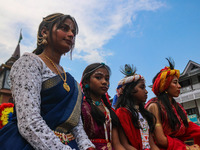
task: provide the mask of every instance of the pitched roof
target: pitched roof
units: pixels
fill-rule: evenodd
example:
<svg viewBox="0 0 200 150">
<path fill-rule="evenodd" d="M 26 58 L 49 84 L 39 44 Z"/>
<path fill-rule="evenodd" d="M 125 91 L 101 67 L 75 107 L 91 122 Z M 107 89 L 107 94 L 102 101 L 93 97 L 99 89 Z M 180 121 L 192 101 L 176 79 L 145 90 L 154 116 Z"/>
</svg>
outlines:
<svg viewBox="0 0 200 150">
<path fill-rule="evenodd" d="M 9 66 L 12 66 L 14 62 L 18 59 L 19 59 L 20 55 L 20 45 L 19 42 L 14 52 L 11 57 L 7 60 L 5 64 Z"/>
<path fill-rule="evenodd" d="M 193 70 L 200 69 L 200 64 L 197 63 L 191 60 L 190 59 L 184 70 L 181 74 L 181 76 L 183 76 L 192 71 Z"/>
</svg>

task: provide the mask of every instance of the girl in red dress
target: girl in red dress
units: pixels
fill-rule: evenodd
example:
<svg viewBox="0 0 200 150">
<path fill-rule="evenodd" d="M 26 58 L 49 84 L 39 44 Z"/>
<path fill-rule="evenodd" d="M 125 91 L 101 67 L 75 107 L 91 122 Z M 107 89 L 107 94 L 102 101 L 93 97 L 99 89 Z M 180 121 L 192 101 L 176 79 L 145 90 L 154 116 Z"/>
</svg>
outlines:
<svg viewBox="0 0 200 150">
<path fill-rule="evenodd" d="M 178 102 L 177 103 L 173 97 L 178 97 L 180 92 L 181 87 L 178 81 L 180 74 L 179 70 L 174 69 L 174 61 L 171 59 L 167 59 L 169 63 L 169 67 L 166 67 L 160 70 L 160 72 L 154 77 L 153 82 L 153 86 L 152 91 L 155 93 L 156 97 L 149 100 L 145 107 L 156 116 L 156 123 L 154 133 L 154 138 L 158 146 L 163 149 L 172 150 L 200 150 L 199 146 L 200 144 L 200 127 L 194 123 L 190 121 L 188 121 L 186 112 L 182 106 Z M 184 141 L 193 137 L 195 145 L 190 146 L 185 144 Z"/>
<path fill-rule="evenodd" d="M 116 113 L 119 119 L 122 126 L 119 133 L 120 133 L 120 139 L 123 145 L 126 149 L 135 150 L 141 150 L 158 149 L 158 148 L 154 143 L 151 133 L 154 129 L 154 123 L 155 119 L 153 115 L 151 113 L 144 109 L 144 104 L 146 101 L 147 97 L 147 93 L 148 93 L 146 89 L 144 77 L 135 73 L 136 69 L 129 65 L 125 65 L 125 68 L 120 71 L 127 76 L 119 81 L 117 89 L 118 101 L 117 99 Z"/>
</svg>

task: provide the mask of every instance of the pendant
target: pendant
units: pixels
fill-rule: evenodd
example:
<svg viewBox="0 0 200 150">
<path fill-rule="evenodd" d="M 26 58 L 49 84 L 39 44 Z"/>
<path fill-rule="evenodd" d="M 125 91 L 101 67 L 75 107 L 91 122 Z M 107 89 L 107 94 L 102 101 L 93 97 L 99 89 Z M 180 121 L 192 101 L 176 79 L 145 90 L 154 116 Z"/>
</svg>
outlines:
<svg viewBox="0 0 200 150">
<path fill-rule="evenodd" d="M 95 105 L 98 106 L 102 105 L 102 102 L 96 101 L 95 100 Z"/>
<path fill-rule="evenodd" d="M 112 150 L 112 146 L 110 142 L 108 142 L 107 145 L 108 150 Z"/>
<path fill-rule="evenodd" d="M 63 84 L 64 89 L 68 92 L 70 91 L 70 88 L 68 84 L 66 83 Z"/>
<path fill-rule="evenodd" d="M 100 105 L 100 102 L 99 101 L 95 101 L 95 105 L 98 106 Z"/>
</svg>

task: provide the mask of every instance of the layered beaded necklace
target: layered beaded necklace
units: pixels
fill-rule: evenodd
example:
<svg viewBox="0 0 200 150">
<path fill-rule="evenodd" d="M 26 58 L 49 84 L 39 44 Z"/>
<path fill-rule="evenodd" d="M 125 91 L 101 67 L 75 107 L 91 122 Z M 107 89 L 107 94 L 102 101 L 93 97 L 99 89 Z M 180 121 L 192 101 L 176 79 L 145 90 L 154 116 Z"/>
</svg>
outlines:
<svg viewBox="0 0 200 150">
<path fill-rule="evenodd" d="M 101 101 L 102 102 L 92 100 L 92 102 L 95 106 L 99 106 L 101 105 L 103 106 L 105 110 L 104 115 L 105 113 L 105 121 L 103 125 L 104 125 L 105 137 L 106 143 L 107 141 L 107 146 L 108 150 L 112 150 L 112 144 L 111 146 L 112 136 L 112 122 L 110 114 L 110 112 L 103 102 Z M 109 136 L 108 135 L 107 126 L 108 124 L 110 128 L 110 133 L 109 131 L 110 136 Z M 110 141 L 109 142 L 109 137 L 110 137 Z"/>
<path fill-rule="evenodd" d="M 67 77 L 66 73 L 62 67 L 61 67 L 65 77 L 65 80 L 63 77 L 54 63 L 49 57 L 44 54 L 44 55 L 51 63 L 56 70 L 59 76 L 60 76 L 64 83 L 63 82 L 63 87 L 68 93 L 70 91 L 70 87 L 69 86 L 66 82 L 67 81 Z"/>
</svg>

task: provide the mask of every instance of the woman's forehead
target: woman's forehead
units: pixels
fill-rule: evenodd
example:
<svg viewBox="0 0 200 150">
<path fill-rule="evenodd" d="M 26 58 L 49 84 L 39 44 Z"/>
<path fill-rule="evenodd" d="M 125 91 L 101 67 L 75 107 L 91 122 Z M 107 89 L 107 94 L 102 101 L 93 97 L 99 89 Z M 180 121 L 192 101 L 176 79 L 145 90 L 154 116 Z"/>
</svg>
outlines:
<svg viewBox="0 0 200 150">
<path fill-rule="evenodd" d="M 178 77 L 175 75 L 174 75 L 172 80 L 178 80 Z"/>
<path fill-rule="evenodd" d="M 95 70 L 93 74 L 100 74 L 109 75 L 109 71 L 105 68 L 97 68 L 99 69 Z"/>
<path fill-rule="evenodd" d="M 145 80 L 144 79 L 140 79 L 138 83 L 139 84 L 145 84 Z"/>
<path fill-rule="evenodd" d="M 63 23 L 64 24 L 66 24 L 70 26 L 71 29 L 72 27 L 75 28 L 75 24 L 73 20 L 72 22 L 72 19 L 68 18 L 67 17 Z"/>
</svg>

